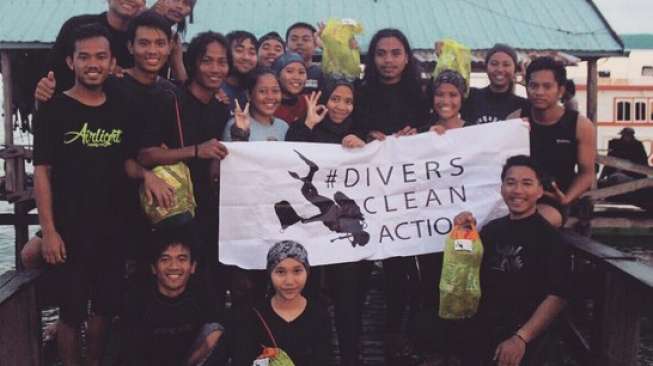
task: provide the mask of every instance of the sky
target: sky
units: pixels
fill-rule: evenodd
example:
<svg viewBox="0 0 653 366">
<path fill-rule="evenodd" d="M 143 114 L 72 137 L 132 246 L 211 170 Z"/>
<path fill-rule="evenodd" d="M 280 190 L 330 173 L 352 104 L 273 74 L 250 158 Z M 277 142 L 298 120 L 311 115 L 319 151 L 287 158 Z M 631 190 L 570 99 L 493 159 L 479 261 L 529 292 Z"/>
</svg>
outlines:
<svg viewBox="0 0 653 366">
<path fill-rule="evenodd" d="M 653 0 L 593 0 L 597 6 L 613 28 L 618 34 L 637 33 L 653 33 Z"/>
</svg>

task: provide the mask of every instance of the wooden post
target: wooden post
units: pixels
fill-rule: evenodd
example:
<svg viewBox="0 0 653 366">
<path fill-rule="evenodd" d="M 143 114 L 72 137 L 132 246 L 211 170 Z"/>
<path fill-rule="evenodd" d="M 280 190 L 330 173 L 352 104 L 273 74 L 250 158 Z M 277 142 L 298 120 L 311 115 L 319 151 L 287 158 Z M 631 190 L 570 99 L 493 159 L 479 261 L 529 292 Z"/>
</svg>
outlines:
<svg viewBox="0 0 653 366">
<path fill-rule="evenodd" d="M 15 265 L 17 270 L 20 271 L 24 270 L 21 258 L 21 252 L 29 238 L 28 212 L 31 208 L 30 202 L 26 201 L 20 201 L 15 203 L 14 204 L 14 208 L 15 222 L 14 226 L 15 232 Z"/>
<path fill-rule="evenodd" d="M 594 327 L 591 338 L 591 345 L 593 360 L 592 365 L 601 366 L 633 366 L 637 364 L 637 354 L 639 346 L 640 321 L 643 301 L 642 288 L 634 281 L 621 273 L 608 269 L 604 274 L 602 291 L 600 291 L 595 302 L 594 315 Z"/>
<path fill-rule="evenodd" d="M 587 117 L 595 123 L 598 121 L 597 111 L 598 101 L 598 76 L 597 59 L 591 59 L 587 61 L 588 65 L 587 70 Z"/>
<path fill-rule="evenodd" d="M 0 53 L 0 64 L 2 69 L 3 91 L 4 105 L 3 103 L 4 123 L 4 143 L 6 147 L 12 146 L 14 141 L 13 134 L 13 111 L 12 74 L 9 50 L 2 50 Z M 5 177 L 6 175 L 5 186 L 7 192 L 16 192 L 16 180 L 15 176 L 16 172 L 13 160 L 8 160 L 5 169 Z"/>
</svg>

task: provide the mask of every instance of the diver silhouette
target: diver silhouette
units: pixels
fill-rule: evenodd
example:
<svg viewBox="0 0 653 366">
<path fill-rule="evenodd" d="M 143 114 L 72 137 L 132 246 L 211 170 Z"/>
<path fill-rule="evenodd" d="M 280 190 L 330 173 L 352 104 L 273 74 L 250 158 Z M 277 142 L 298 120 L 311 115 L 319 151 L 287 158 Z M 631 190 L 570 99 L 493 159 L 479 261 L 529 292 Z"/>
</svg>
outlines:
<svg viewBox="0 0 653 366">
<path fill-rule="evenodd" d="M 289 170 L 289 175 L 303 183 L 301 192 L 304 197 L 319 209 L 320 213 L 311 217 L 305 218 L 300 217 L 288 201 L 277 202 L 274 206 L 276 214 L 284 230 L 288 227 L 300 222 L 304 224 L 318 221 L 323 223 L 329 230 L 339 233 L 344 233 L 345 235 L 332 239 L 331 242 L 344 239 L 348 239 L 353 247 L 357 245 L 364 246 L 369 242 L 370 236 L 364 229 L 366 226 L 362 212 L 356 202 L 348 197 L 343 192 L 337 191 L 334 195 L 334 200 L 321 196 L 312 181 L 315 174 L 319 169 L 317 165 L 299 152 L 294 150 L 298 155 L 309 167 L 309 172 L 305 177 L 301 177 L 296 173 Z"/>
</svg>

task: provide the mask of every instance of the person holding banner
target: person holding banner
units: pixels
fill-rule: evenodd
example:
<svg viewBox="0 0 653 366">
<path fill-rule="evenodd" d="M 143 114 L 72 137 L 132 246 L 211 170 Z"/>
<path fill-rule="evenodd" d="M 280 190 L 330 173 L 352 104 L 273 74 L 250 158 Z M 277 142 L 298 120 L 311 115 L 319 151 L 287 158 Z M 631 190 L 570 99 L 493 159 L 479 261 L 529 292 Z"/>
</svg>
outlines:
<svg viewBox="0 0 653 366">
<path fill-rule="evenodd" d="M 435 79 L 433 83 L 434 94 L 433 97 L 433 110 L 437 117 L 437 121 L 429 130 L 441 134 L 450 129 L 465 127 L 465 122 L 461 117 L 460 112 L 464 99 L 465 93 L 467 86 L 465 79 L 457 71 L 449 70 L 443 70 Z"/>
<path fill-rule="evenodd" d="M 485 63 L 486 71 L 490 84 L 484 88 L 471 88 L 469 95 L 462 108 L 462 116 L 468 125 L 473 125 L 506 120 L 513 112 L 528 108 L 527 99 L 514 94 L 515 76 L 518 69 L 518 56 L 515 50 L 507 45 L 498 43 L 486 52 Z"/>
<path fill-rule="evenodd" d="M 356 89 L 353 131 L 343 139 L 342 144 L 346 147 L 363 147 L 367 141 L 383 140 L 389 135 L 403 136 L 416 134 L 418 129 L 425 128 L 429 119 L 430 102 L 426 96 L 420 84 L 419 73 L 407 38 L 400 30 L 388 28 L 379 31 L 374 35 L 370 43 L 364 78 Z M 416 256 L 387 258 L 383 262 L 386 301 L 387 309 L 386 314 L 385 347 L 386 364 L 391 364 L 411 352 L 407 340 L 402 331 L 402 319 L 405 308 L 418 298 L 426 304 L 434 301 L 436 278 L 421 275 L 418 269 Z M 433 267 L 430 263 L 438 260 L 434 255 L 424 255 L 419 257 L 421 268 Z M 406 288 L 419 288 L 421 284 L 424 290 L 420 297 L 416 293 L 406 296 Z M 415 314 L 417 306 L 411 306 L 411 319 Z"/>
<path fill-rule="evenodd" d="M 558 231 L 550 225 L 538 211 L 538 201 L 543 195 L 542 172 L 534 159 L 523 155 L 508 158 L 501 174 L 501 194 L 510 214 L 485 224 L 480 233 L 484 253 L 481 269 L 481 303 L 474 319 L 480 328 L 469 333 L 469 348 L 465 357 L 474 359 L 476 354 L 481 359 L 464 365 L 497 365 L 502 366 L 519 365 L 526 366 L 541 365 L 545 359 L 546 344 L 551 341 L 550 326 L 565 306 L 569 293 L 570 257 Z M 454 218 L 455 225 L 471 227 L 476 221 L 472 213 L 464 212 Z"/>
<path fill-rule="evenodd" d="M 526 72 L 527 90 L 530 104 L 530 108 L 522 112 L 522 117 L 528 118 L 531 128 L 531 155 L 542 167 L 545 174 L 545 194 L 538 204 L 538 210 L 553 226 L 558 227 L 563 225 L 568 215 L 569 205 L 579 198 L 584 192 L 590 189 L 595 179 L 596 139 L 596 130 L 591 120 L 575 111 L 564 108 L 559 101 L 564 94 L 567 77 L 564 66 L 550 57 L 542 57 L 530 62 Z"/>
<path fill-rule="evenodd" d="M 344 366 L 358 364 L 359 351 L 358 351 L 362 312 L 365 290 L 365 281 L 371 263 L 366 261 L 330 265 L 323 267 L 333 296 L 335 312 L 335 322 L 341 358 L 339 363 Z M 353 121 L 351 117 L 354 107 L 354 94 L 353 85 L 344 79 L 326 79 L 324 92 L 313 93 L 305 97 L 308 105 L 308 111 L 304 121 L 292 124 L 286 136 L 286 141 L 292 141 L 326 143 L 339 143 L 348 132 Z M 317 280 L 320 276 L 311 276 Z M 311 274 L 317 274 L 314 269 Z"/>
<path fill-rule="evenodd" d="M 303 296 L 302 291 L 305 287 L 310 269 L 307 251 L 300 243 L 287 240 L 278 242 L 271 247 L 267 255 L 266 273 L 274 291 L 272 296 L 253 307 L 248 306 L 235 310 L 234 325 L 231 330 L 232 366 L 266 365 L 273 360 L 281 364 L 282 361 L 291 362 L 296 366 L 325 366 L 329 364 L 330 352 L 330 338 L 331 326 L 327 310 L 318 301 Z"/>
</svg>

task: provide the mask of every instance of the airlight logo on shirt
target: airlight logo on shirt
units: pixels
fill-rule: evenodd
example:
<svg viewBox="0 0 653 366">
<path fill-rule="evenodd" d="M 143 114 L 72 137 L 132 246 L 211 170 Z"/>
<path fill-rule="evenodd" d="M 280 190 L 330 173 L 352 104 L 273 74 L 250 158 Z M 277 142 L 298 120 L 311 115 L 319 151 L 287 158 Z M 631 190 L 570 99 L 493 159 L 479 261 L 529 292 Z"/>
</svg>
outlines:
<svg viewBox="0 0 653 366">
<path fill-rule="evenodd" d="M 121 142 L 122 130 L 114 129 L 110 132 L 100 128 L 92 132 L 88 127 L 88 123 L 85 123 L 79 131 L 70 131 L 65 133 L 64 144 L 70 144 L 80 139 L 82 144 L 89 147 L 109 147 L 115 144 L 120 144 Z"/>
</svg>

